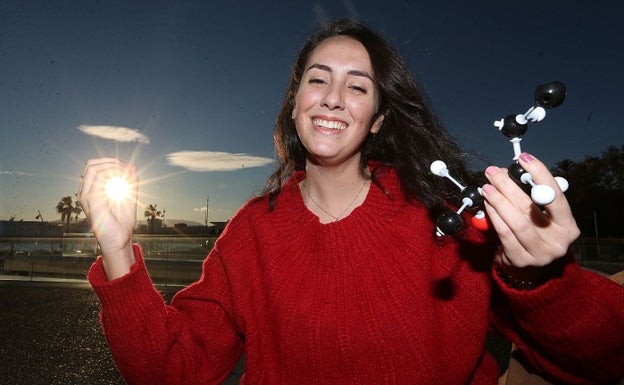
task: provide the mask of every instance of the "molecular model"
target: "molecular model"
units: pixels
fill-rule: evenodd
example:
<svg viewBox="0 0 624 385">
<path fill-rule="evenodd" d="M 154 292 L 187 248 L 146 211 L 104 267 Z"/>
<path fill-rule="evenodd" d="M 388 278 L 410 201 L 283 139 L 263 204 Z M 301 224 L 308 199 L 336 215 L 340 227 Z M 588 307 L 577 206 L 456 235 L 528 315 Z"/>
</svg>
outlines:
<svg viewBox="0 0 624 385">
<path fill-rule="evenodd" d="M 533 181 L 533 177 L 519 165 L 518 160 L 521 153 L 520 141 L 527 130 L 529 122 L 538 122 L 544 119 L 546 115 L 546 109 L 552 109 L 562 104 L 566 95 L 566 89 L 564 84 L 558 81 L 554 81 L 549 83 L 538 86 L 534 93 L 535 103 L 526 113 L 511 115 L 494 122 L 494 126 L 498 128 L 512 142 L 514 153 L 514 162 L 508 167 L 508 175 L 526 192 L 530 195 L 535 204 L 543 206 L 551 203 L 555 197 L 555 192 L 550 186 L 537 184 Z M 453 235 L 462 229 L 464 224 L 461 213 L 468 208 L 475 213 L 471 220 L 474 227 L 481 230 L 487 230 L 488 224 L 483 207 L 483 197 L 480 188 L 472 186 L 464 186 L 450 175 L 445 163 L 438 159 L 431 164 L 430 169 L 433 174 L 447 178 L 460 188 L 462 200 L 462 206 L 456 211 L 447 208 L 440 214 L 436 222 L 436 236 Z M 561 190 L 566 191 L 569 185 L 563 177 L 554 177 Z"/>
<path fill-rule="evenodd" d="M 436 223 L 436 236 L 453 235 L 460 231 L 463 227 L 463 221 L 461 214 L 466 208 L 470 208 L 476 211 L 470 222 L 478 229 L 483 230 L 488 230 L 488 224 L 487 219 L 483 210 L 483 205 L 484 199 L 482 195 L 481 188 L 474 186 L 464 186 L 454 178 L 450 174 L 445 163 L 440 160 L 436 160 L 430 165 L 430 169 L 433 174 L 447 178 L 453 182 L 456 186 L 460 188 L 462 200 L 462 206 L 456 211 L 446 208 L 438 217 Z"/>
</svg>

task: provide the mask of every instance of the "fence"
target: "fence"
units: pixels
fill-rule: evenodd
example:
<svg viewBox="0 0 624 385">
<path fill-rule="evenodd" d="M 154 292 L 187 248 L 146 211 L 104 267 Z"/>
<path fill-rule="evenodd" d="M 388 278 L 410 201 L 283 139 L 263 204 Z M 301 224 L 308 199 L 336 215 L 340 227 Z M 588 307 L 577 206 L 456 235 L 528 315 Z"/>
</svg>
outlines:
<svg viewBox="0 0 624 385">
<path fill-rule="evenodd" d="M 593 238 L 585 237 L 578 240 L 572 245 L 571 250 L 576 257 L 580 264 L 588 268 L 608 274 L 613 274 L 618 272 L 624 270 L 624 238 Z"/>
<path fill-rule="evenodd" d="M 0 238 L 0 274 L 6 279 L 30 280 L 47 278 L 84 280 L 89 269 L 99 252 L 97 243 L 91 234 L 70 234 L 60 238 Z M 214 244 L 216 237 L 202 236 L 165 236 L 135 235 L 134 241 L 142 247 L 147 267 L 155 283 L 168 286 L 185 285 L 196 280 L 200 276 L 202 262 Z M 581 238 L 572 245 L 572 251 L 581 264 L 588 268 L 609 274 L 624 270 L 624 239 L 607 239 Z"/>
<path fill-rule="evenodd" d="M 25 280 L 38 278 L 77 279 L 84 280 L 89 269 L 99 253 L 97 242 L 90 234 L 75 234 L 57 238 L 0 238 L 0 273 L 6 278 Z M 214 244 L 216 237 L 200 236 L 161 236 L 135 235 L 134 240 L 142 248 L 147 267 L 155 283 L 163 285 L 185 285 L 200 277 L 202 262 Z"/>
</svg>

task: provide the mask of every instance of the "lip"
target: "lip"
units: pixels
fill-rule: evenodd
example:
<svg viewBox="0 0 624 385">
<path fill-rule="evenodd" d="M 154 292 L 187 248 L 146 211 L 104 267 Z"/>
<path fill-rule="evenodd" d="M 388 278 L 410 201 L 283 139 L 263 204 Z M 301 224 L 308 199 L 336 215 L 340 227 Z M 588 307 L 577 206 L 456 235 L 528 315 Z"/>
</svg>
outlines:
<svg viewBox="0 0 624 385">
<path fill-rule="evenodd" d="M 338 119 L 330 117 L 324 116 L 312 116 L 311 119 L 312 124 L 316 130 L 323 132 L 330 133 L 338 133 L 343 131 L 347 129 L 349 125 L 345 121 Z"/>
</svg>

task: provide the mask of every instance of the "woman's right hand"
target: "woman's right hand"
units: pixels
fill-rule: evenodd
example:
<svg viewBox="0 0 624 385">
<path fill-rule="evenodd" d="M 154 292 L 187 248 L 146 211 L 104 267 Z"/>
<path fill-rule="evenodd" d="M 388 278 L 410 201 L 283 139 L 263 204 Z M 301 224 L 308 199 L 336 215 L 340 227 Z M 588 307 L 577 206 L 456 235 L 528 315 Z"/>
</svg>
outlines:
<svg viewBox="0 0 624 385">
<path fill-rule="evenodd" d="M 116 158 L 100 158 L 88 160 L 81 176 L 82 180 L 78 194 L 78 200 L 91 225 L 92 230 L 101 249 L 104 270 L 108 279 L 112 280 L 127 274 L 135 260 L 132 245 L 132 239 L 133 231 L 136 225 L 136 217 L 138 190 L 138 180 L 135 165 L 126 166 Z M 128 183 L 128 194 L 123 197 L 112 197 L 107 192 L 107 183 L 114 178 L 121 178 Z"/>
</svg>

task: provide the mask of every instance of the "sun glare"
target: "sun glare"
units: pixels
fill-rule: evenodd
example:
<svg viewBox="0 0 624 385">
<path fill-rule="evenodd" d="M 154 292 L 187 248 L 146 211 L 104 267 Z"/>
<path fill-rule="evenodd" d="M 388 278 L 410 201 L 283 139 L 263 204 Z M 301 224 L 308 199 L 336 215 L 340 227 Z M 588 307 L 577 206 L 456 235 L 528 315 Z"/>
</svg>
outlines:
<svg viewBox="0 0 624 385">
<path fill-rule="evenodd" d="M 129 196 L 130 191 L 130 187 L 128 182 L 124 178 L 120 177 L 112 177 L 107 183 L 105 188 L 108 196 L 111 199 L 119 201 L 124 199 Z"/>
</svg>

